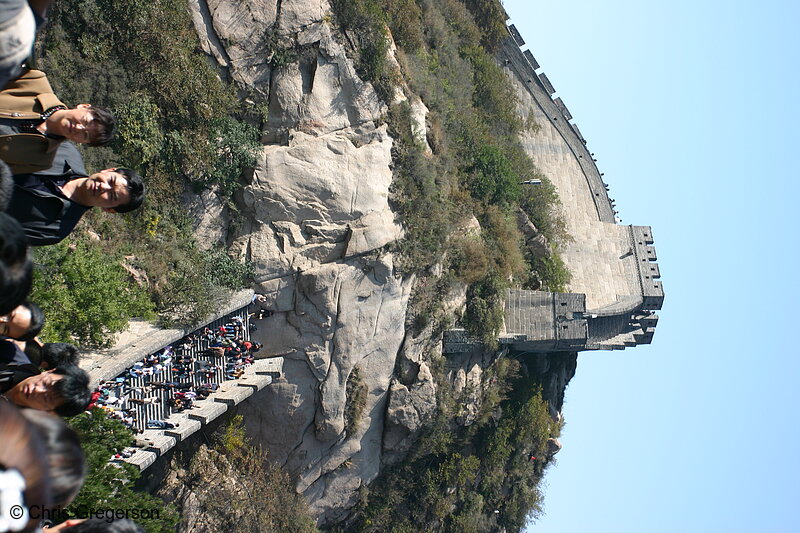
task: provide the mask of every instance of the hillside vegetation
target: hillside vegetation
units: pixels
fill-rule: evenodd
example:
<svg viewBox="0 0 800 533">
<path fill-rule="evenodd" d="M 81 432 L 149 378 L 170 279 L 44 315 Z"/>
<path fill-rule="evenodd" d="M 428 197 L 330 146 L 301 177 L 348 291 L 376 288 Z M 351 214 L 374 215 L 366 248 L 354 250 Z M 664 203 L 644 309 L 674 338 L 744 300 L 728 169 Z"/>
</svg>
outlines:
<svg viewBox="0 0 800 533">
<path fill-rule="evenodd" d="M 220 292 L 244 286 L 250 270 L 220 250 L 203 251 L 196 242 L 180 193 L 212 188 L 228 199 L 243 169 L 254 165 L 259 129 L 240 119 L 244 111 L 232 87 L 221 80 L 200 49 L 184 0 L 134 0 L 123 2 L 104 0 L 62 0 L 52 5 L 47 25 L 38 42 L 38 67 L 45 71 L 56 93 L 66 104 L 90 103 L 112 109 L 118 118 L 118 133 L 112 147 L 82 149 L 88 172 L 116 166 L 132 167 L 143 175 L 149 192 L 143 208 L 126 215 L 111 216 L 91 212 L 58 250 L 38 249 L 34 258 L 39 266 L 31 300 L 41 302 L 48 319 L 43 338 L 50 341 L 65 340 L 92 346 L 103 345 L 134 316 L 152 317 L 156 312 L 164 323 L 192 323 L 210 312 Z M 80 289 L 92 280 L 103 280 L 107 289 L 94 297 L 78 301 Z M 131 281 L 130 271 L 138 273 L 138 284 Z"/>
<path fill-rule="evenodd" d="M 438 416 L 426 429 L 402 463 L 390 467 L 367 489 L 363 490 L 349 530 L 364 532 L 394 531 L 398 532 L 435 531 L 459 533 L 496 531 L 502 527 L 509 531 L 521 531 L 529 519 L 541 515 L 543 497 L 538 487 L 545 470 L 553 461 L 546 453 L 548 439 L 559 437 L 561 426 L 550 418 L 547 401 L 543 398 L 538 376 L 531 373 L 515 359 L 501 358 L 485 374 L 480 416 L 475 423 L 465 427 L 453 422 L 461 407 L 448 388 L 440 384 Z"/>
<path fill-rule="evenodd" d="M 503 319 L 502 295 L 510 285 L 563 291 L 570 275 L 557 253 L 557 245 L 569 239 L 555 186 L 537 169 L 520 144 L 518 134 L 539 125 L 520 121 L 514 89 L 493 57 L 501 41 L 508 37 L 503 9 L 497 0 L 334 0 L 333 5 L 340 25 L 350 40 L 357 42 L 361 74 L 372 81 L 386 102 L 393 102 L 398 86 L 412 99 L 419 96 L 428 109 L 426 144 L 415 135 L 410 101 L 392 103 L 387 119 L 395 141 L 393 201 L 408 233 L 398 247 L 404 268 L 420 275 L 409 311 L 409 329 L 418 332 L 427 326 L 443 329 L 449 325 L 438 306 L 455 280 L 468 284 L 466 309 L 461 321 L 467 332 L 493 348 Z M 464 427 L 456 423 L 464 398 L 453 396 L 443 370 L 443 357 L 431 355 L 438 392 L 438 413 L 404 461 L 387 469 L 363 494 L 350 524 L 357 531 L 451 531 L 455 532 L 518 531 L 541 512 L 540 480 L 551 459 L 545 452 L 547 440 L 558 436 L 561 427 L 551 419 L 538 377 L 512 359 L 500 358 L 484 372 L 479 397 L 480 411 L 476 421 Z M 536 260 L 527 254 L 513 215 L 520 207 L 555 247 L 551 258 Z M 397 44 L 398 72 L 387 59 L 391 36 Z M 464 230 L 470 216 L 477 218 L 481 227 L 480 234 Z M 542 179 L 542 186 L 526 187 L 520 182 L 534 178 Z M 444 266 L 441 278 L 428 275 L 437 263 Z"/>
<path fill-rule="evenodd" d="M 427 141 L 432 152 L 414 135 L 409 102 L 393 103 L 388 118 L 391 133 L 396 140 L 393 202 L 408 232 L 399 246 L 405 268 L 422 274 L 434 264 L 442 261 L 449 277 L 471 284 L 463 324 L 468 332 L 492 345 L 502 321 L 502 292 L 508 285 L 529 286 L 537 279 L 543 286 L 562 291 L 569 275 L 557 257 L 545 263 L 533 260 L 524 249 L 513 213 L 520 206 L 552 244 L 568 239 L 556 190 L 547 177 L 539 173 L 519 142 L 518 134 L 524 129 L 537 129 L 536 123 L 522 123 L 517 113 L 517 99 L 508 79 L 492 57 L 501 40 L 507 37 L 503 10 L 497 0 L 441 1 L 335 0 L 333 4 L 340 24 L 350 39 L 357 41 L 361 74 L 373 82 L 383 98 L 392 103 L 395 88 L 407 85 L 410 95 L 418 95 L 429 109 Z M 427 303 L 439 300 L 430 292 L 443 291 L 443 285 L 422 281 L 416 294 L 412 324 L 424 327 L 437 311 Z M 386 53 L 389 47 L 388 27 L 396 43 L 400 72 L 392 68 Z M 479 236 L 461 231 L 473 214 L 483 228 Z M 534 178 L 542 179 L 542 186 L 523 186 L 520 182 Z"/>
</svg>

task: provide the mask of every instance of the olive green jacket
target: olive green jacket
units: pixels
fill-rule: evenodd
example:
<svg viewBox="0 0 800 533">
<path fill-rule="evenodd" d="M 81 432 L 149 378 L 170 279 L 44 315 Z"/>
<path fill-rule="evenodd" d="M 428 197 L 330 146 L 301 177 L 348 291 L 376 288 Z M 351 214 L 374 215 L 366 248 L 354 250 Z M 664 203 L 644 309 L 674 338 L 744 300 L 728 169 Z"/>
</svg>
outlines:
<svg viewBox="0 0 800 533">
<path fill-rule="evenodd" d="M 41 113 L 55 106 L 65 105 L 55 96 L 44 72 L 36 70 L 29 70 L 16 79 L 9 82 L 0 92 L 0 119 L 35 119 L 40 117 Z M 32 133 L 19 133 L 10 135 L 0 135 L 0 158 L 8 164 L 14 174 L 31 173 L 50 168 L 58 147 L 63 139 L 55 139 Z"/>
</svg>

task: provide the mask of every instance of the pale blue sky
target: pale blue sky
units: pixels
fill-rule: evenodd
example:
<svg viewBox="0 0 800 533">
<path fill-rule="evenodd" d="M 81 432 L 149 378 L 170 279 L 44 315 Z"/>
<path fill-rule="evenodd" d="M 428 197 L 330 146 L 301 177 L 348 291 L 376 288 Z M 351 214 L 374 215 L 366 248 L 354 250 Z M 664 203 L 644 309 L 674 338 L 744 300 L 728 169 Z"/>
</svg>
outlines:
<svg viewBox="0 0 800 533">
<path fill-rule="evenodd" d="M 504 4 L 530 49 L 570 110 L 596 157 L 625 223 L 652 225 L 666 299 L 653 344 L 623 351 L 580 354 L 577 373 L 566 393 L 563 449 L 545 479 L 545 516 L 527 529 L 531 532 L 703 532 L 800 532 L 797 504 L 800 491 L 799 369 L 796 333 L 798 326 L 797 236 L 798 222 L 797 135 L 794 130 L 800 122 L 797 93 L 800 46 L 798 4 L 777 1 L 696 3 L 680 0 L 658 5 L 630 0 L 538 2 L 504 0 Z"/>
</svg>

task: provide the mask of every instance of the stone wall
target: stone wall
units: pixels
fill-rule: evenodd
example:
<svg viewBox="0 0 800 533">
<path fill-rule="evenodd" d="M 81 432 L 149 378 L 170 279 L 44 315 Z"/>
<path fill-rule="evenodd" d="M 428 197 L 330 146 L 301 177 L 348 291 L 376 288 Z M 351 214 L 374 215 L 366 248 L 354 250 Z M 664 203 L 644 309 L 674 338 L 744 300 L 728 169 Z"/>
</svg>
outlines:
<svg viewBox="0 0 800 533">
<path fill-rule="evenodd" d="M 514 39 L 508 38 L 499 56 L 516 89 L 520 104 L 519 111 L 523 120 L 533 119 L 540 127 L 523 132 L 521 139 L 524 148 L 537 166 L 555 185 L 564 207 L 567 230 L 574 240 L 563 245 L 560 252 L 572 276 L 568 291 L 585 295 L 587 313 L 612 314 L 637 308 L 659 309 L 664 298 L 661 283 L 653 280 L 659 275 L 650 227 L 621 226 L 607 188 L 581 133 L 569 121 L 572 117 L 561 98 L 552 98 L 555 90 L 545 74 L 536 72 L 538 64 L 530 53 L 521 51 Z"/>
<path fill-rule="evenodd" d="M 535 71 L 540 67 L 530 51 L 521 52 L 519 48 L 524 43 L 513 25 L 498 57 L 517 92 L 520 116 L 526 123 L 532 119 L 538 125 L 521 133 L 523 147 L 537 166 L 555 185 L 562 203 L 568 231 L 573 240 L 561 244 L 559 251 L 572 275 L 568 294 L 511 289 L 506 295 L 504 327 L 498 341 L 517 350 L 535 352 L 620 349 L 651 342 L 658 319 L 652 311 L 661 308 L 664 297 L 651 228 L 647 226 L 622 226 L 608 192 L 609 188 L 595 164 L 596 160 L 586 147 L 586 141 L 576 126 L 570 123 L 573 117 L 560 97 L 552 98 L 556 91 L 546 75 Z M 462 329 L 446 333 L 444 352 L 450 354 L 474 352 L 479 344 L 467 338 Z"/>
</svg>

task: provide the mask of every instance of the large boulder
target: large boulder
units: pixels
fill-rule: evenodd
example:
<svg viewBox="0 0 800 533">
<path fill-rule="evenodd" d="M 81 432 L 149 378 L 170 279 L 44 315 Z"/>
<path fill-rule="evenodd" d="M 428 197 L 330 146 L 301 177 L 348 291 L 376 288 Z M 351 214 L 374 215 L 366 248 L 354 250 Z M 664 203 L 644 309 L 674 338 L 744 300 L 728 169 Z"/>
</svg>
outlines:
<svg viewBox="0 0 800 533">
<path fill-rule="evenodd" d="M 323 524 L 335 521 L 354 503 L 360 485 L 376 478 L 381 466 L 381 446 L 387 397 L 396 358 L 405 334 L 405 314 L 411 282 L 393 275 L 392 255 L 385 254 L 373 259 L 364 257 L 325 265 L 299 273 L 291 283 L 284 280 L 283 291 L 292 293 L 291 299 L 276 294 L 276 300 L 293 300 L 293 309 L 277 312 L 260 324 L 255 336 L 269 346 L 271 332 L 277 329 L 291 330 L 281 338 L 285 360 L 283 378 L 241 406 L 251 436 L 269 448 L 271 455 L 298 477 L 298 490 L 304 493 Z M 356 367 L 367 393 L 361 416 L 347 432 L 345 412 L 348 405 L 347 380 Z"/>
</svg>

